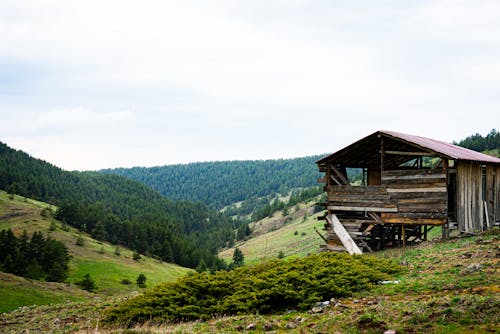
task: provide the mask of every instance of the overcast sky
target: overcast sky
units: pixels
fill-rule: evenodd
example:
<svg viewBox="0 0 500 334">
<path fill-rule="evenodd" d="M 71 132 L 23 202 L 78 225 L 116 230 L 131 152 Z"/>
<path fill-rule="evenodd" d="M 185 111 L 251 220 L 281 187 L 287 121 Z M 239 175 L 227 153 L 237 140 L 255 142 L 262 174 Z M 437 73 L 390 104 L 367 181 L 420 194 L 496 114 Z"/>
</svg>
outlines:
<svg viewBox="0 0 500 334">
<path fill-rule="evenodd" d="M 145 1 L 45 1 L 1 0 L 0 8 L 0 141 L 65 169 L 90 170 L 111 167 L 151 166 L 200 161 L 283 158 L 333 152 L 364 136 L 381 129 L 410 133 L 450 142 L 478 132 L 484 135 L 494 128 L 500 129 L 500 1 L 424 1 L 332 1 L 285 0 Z"/>
</svg>

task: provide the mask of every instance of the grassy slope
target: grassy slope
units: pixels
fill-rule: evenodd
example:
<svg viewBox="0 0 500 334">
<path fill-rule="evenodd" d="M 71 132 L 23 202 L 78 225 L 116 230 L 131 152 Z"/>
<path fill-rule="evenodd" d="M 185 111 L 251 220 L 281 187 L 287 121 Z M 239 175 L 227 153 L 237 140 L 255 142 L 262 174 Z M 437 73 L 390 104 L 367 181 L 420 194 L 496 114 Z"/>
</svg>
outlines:
<svg viewBox="0 0 500 334">
<path fill-rule="evenodd" d="M 500 320 L 497 313 L 500 306 L 500 240 L 497 228 L 496 235 L 453 239 L 446 242 L 428 243 L 406 250 L 393 250 L 377 253 L 376 256 L 393 258 L 407 265 L 407 271 L 399 277 L 400 284 L 379 285 L 373 290 L 358 293 L 351 297 L 335 301 L 321 313 L 292 312 L 273 316 L 253 315 L 218 318 L 205 322 L 195 322 L 155 327 L 145 326 L 133 329 L 107 328 L 99 333 L 227 333 L 250 332 L 244 329 L 253 323 L 258 333 L 273 330 L 277 333 L 381 333 L 391 328 L 400 333 L 490 333 L 499 332 Z M 25 329 L 59 333 L 99 327 L 99 311 L 115 302 L 106 298 L 91 302 L 29 308 L 5 314 L 0 319 L 0 330 L 17 332 Z"/>
<path fill-rule="evenodd" d="M 304 256 L 308 254 L 318 252 L 319 246 L 323 242 L 314 230 L 314 226 L 321 232 L 323 228 L 324 222 L 316 220 L 320 213 L 312 215 L 313 206 L 315 202 L 310 202 L 298 206 L 289 210 L 290 214 L 284 217 L 281 211 L 274 214 L 273 217 L 263 219 L 250 225 L 253 232 L 251 238 L 245 241 L 237 243 L 235 246 L 242 250 L 245 257 L 245 263 L 252 264 L 262 261 L 266 259 L 277 258 L 280 251 L 283 251 L 285 257 L 294 256 Z M 234 251 L 234 247 L 221 251 L 218 256 L 231 263 Z"/>
<path fill-rule="evenodd" d="M 165 263 L 146 257 L 137 262 L 132 259 L 132 251 L 119 247 L 120 256 L 115 254 L 116 246 L 103 242 L 99 242 L 71 227 L 65 232 L 61 227 L 61 223 L 50 217 L 42 217 L 40 213 L 43 207 L 51 207 L 48 204 L 15 196 L 14 200 L 9 199 L 5 192 L 0 191 L 0 230 L 10 228 L 18 235 L 25 229 L 30 236 L 34 231 L 39 230 L 55 239 L 63 241 L 69 249 L 72 258 L 70 262 L 70 271 L 67 283 L 73 283 L 81 279 L 88 272 L 98 285 L 98 294 L 105 295 L 125 294 L 137 289 L 135 284 L 125 285 L 121 284 L 122 279 L 129 279 L 133 284 L 140 273 L 144 273 L 147 278 L 147 285 L 152 285 L 164 281 L 174 280 L 191 270 L 173 264 Z M 0 300 L 9 300 L 9 309 L 25 305 L 40 304 L 68 300 L 81 300 L 86 297 L 73 292 L 80 289 L 74 288 L 61 293 L 60 297 L 50 289 L 40 289 L 40 284 L 33 284 L 34 281 L 22 280 L 17 281 L 15 292 L 11 280 L 2 275 L 0 279 Z M 80 235 L 84 240 L 84 246 L 76 246 L 76 240 Z M 55 230 L 50 231 L 51 224 L 55 226 Z M 5 311 L 6 307 L 0 307 L 0 312 Z M 2 302 L 2 306 L 7 304 Z"/>
</svg>

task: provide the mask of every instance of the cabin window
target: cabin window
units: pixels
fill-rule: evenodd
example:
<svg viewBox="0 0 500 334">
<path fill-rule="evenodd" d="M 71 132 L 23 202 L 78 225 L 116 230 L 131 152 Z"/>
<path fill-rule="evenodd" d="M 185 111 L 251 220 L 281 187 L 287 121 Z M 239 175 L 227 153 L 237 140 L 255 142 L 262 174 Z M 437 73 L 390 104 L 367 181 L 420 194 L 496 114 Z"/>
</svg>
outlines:
<svg viewBox="0 0 500 334">
<path fill-rule="evenodd" d="M 349 183 L 353 186 L 357 186 L 366 185 L 366 172 L 365 168 L 347 168 L 347 176 Z"/>
<path fill-rule="evenodd" d="M 426 156 L 419 156 L 421 157 L 416 157 L 400 164 L 399 163 L 399 167 L 404 168 L 429 169 L 433 169 L 436 168 L 442 163 L 442 159 L 438 157 Z"/>
</svg>

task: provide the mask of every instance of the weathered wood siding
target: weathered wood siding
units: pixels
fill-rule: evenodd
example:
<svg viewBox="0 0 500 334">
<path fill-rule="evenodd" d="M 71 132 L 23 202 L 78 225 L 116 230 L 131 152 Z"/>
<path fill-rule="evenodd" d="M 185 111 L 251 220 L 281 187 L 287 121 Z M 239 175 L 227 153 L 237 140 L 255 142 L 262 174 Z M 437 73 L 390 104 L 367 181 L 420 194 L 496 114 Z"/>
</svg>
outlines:
<svg viewBox="0 0 500 334">
<path fill-rule="evenodd" d="M 333 185 L 327 186 L 327 209 L 333 211 L 363 211 L 381 213 L 382 221 L 386 223 L 421 224 L 443 225 L 447 221 L 447 198 L 446 175 L 443 170 L 436 171 L 424 170 L 395 170 L 393 171 L 384 171 L 381 178 L 382 185 L 378 186 L 373 185 L 365 186 Z"/>
<path fill-rule="evenodd" d="M 396 170 L 384 171 L 382 174 L 382 185 L 386 186 L 387 191 L 390 195 L 391 200 L 397 207 L 397 213 L 382 213 L 381 217 L 384 222 L 389 223 L 418 224 L 424 224 L 441 225 L 447 222 L 447 194 L 446 173 L 440 169 L 438 170 Z"/>
<path fill-rule="evenodd" d="M 484 201 L 486 211 L 484 216 L 486 223 L 486 228 L 490 229 L 493 225 L 495 220 L 495 207 L 494 203 L 495 196 L 494 192 L 495 166 L 493 165 L 486 165 L 485 194 L 485 203 Z M 486 214 L 487 211 L 487 216 Z"/>
<path fill-rule="evenodd" d="M 495 166 L 494 185 L 494 205 L 495 211 L 494 215 L 495 217 L 495 221 L 500 221 L 500 165 Z"/>
<path fill-rule="evenodd" d="M 459 161 L 457 164 L 457 219 L 459 230 L 463 232 L 475 232 L 483 230 L 483 216 L 484 208 L 482 194 L 482 168 L 480 164 L 466 161 Z"/>
<path fill-rule="evenodd" d="M 328 204 L 327 209 L 335 211 L 360 211 L 383 212 L 397 212 L 397 207 L 392 201 L 386 187 L 382 186 L 366 186 L 332 185 L 327 187 L 327 198 Z"/>
</svg>

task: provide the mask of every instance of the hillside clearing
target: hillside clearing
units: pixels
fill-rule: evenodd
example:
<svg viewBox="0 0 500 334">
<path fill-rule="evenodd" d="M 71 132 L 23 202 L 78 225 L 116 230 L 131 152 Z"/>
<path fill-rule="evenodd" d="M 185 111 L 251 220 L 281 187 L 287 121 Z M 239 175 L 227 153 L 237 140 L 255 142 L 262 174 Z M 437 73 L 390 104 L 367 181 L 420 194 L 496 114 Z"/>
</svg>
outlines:
<svg viewBox="0 0 500 334">
<path fill-rule="evenodd" d="M 245 328 L 255 328 L 255 332 L 275 331 L 281 333 L 380 333 L 391 328 L 398 333 L 471 333 L 490 333 L 499 332 L 500 320 L 497 313 L 500 306 L 500 241 L 498 234 L 454 239 L 444 242 L 430 242 L 404 251 L 400 249 L 376 253 L 381 257 L 393 258 L 407 267 L 407 272 L 397 277 L 398 284 L 378 285 L 374 290 L 357 293 L 353 296 L 332 301 L 329 306 L 317 313 L 293 311 L 274 316 L 249 315 L 215 318 L 205 322 L 192 322 L 159 326 L 142 325 L 132 329 L 116 328 L 98 329 L 97 333 L 227 333 L 253 332 Z M 38 329 L 42 328 L 47 332 L 62 333 L 66 330 L 85 332 L 88 328 L 100 328 L 99 315 L 107 306 L 116 304 L 117 299 L 99 299 L 92 302 L 68 304 L 66 308 L 57 305 L 22 309 L 2 315 L 0 326 L 6 332 Z M 74 315 L 76 306 L 79 311 L 76 320 Z"/>
<path fill-rule="evenodd" d="M 141 273 L 146 274 L 148 287 L 161 282 L 176 280 L 192 270 L 144 256 L 138 261 L 133 260 L 133 252 L 128 249 L 93 239 L 88 235 L 68 226 L 64 226 L 50 215 L 42 214 L 42 210 L 47 207 L 56 210 L 52 205 L 17 196 L 12 197 L 0 190 L 0 230 L 11 228 L 16 235 L 20 235 L 25 229 L 30 236 L 34 231 L 41 231 L 45 235 L 61 241 L 67 246 L 72 257 L 69 264 L 69 276 L 66 282 L 71 284 L 82 279 L 87 272 L 98 285 L 97 295 L 105 295 L 128 294 L 138 289 L 135 283 L 137 276 Z M 59 296 L 50 289 L 40 288 L 39 284 L 25 280 L 17 281 L 15 289 L 5 276 L 0 276 L 0 287 L 13 287 L 9 289 L 0 289 L 0 298 L 17 301 L 8 307 L 3 304 L 0 312 L 11 310 L 22 305 L 45 304 L 70 300 L 82 300 L 89 297 L 89 295 L 81 295 L 78 288 L 74 287 Z M 83 242 L 82 246 L 77 245 L 78 237 Z M 128 280 L 132 284 L 122 284 L 122 280 Z"/>
<path fill-rule="evenodd" d="M 288 216 L 283 216 L 281 211 L 276 212 L 272 217 L 265 218 L 250 225 L 252 232 L 252 237 L 246 241 L 238 242 L 234 247 L 226 249 L 219 253 L 219 257 L 226 260 L 227 262 L 231 262 L 235 247 L 238 247 L 243 253 L 245 257 L 245 263 L 249 264 L 253 264 L 270 259 L 277 258 L 280 251 L 282 251 L 285 257 L 294 257 L 317 253 L 323 241 L 317 234 L 314 229 L 323 230 L 324 222 L 316 220 L 320 213 L 313 214 L 313 209 L 315 202 L 310 202 L 305 204 L 300 204 L 293 208 Z"/>
</svg>

